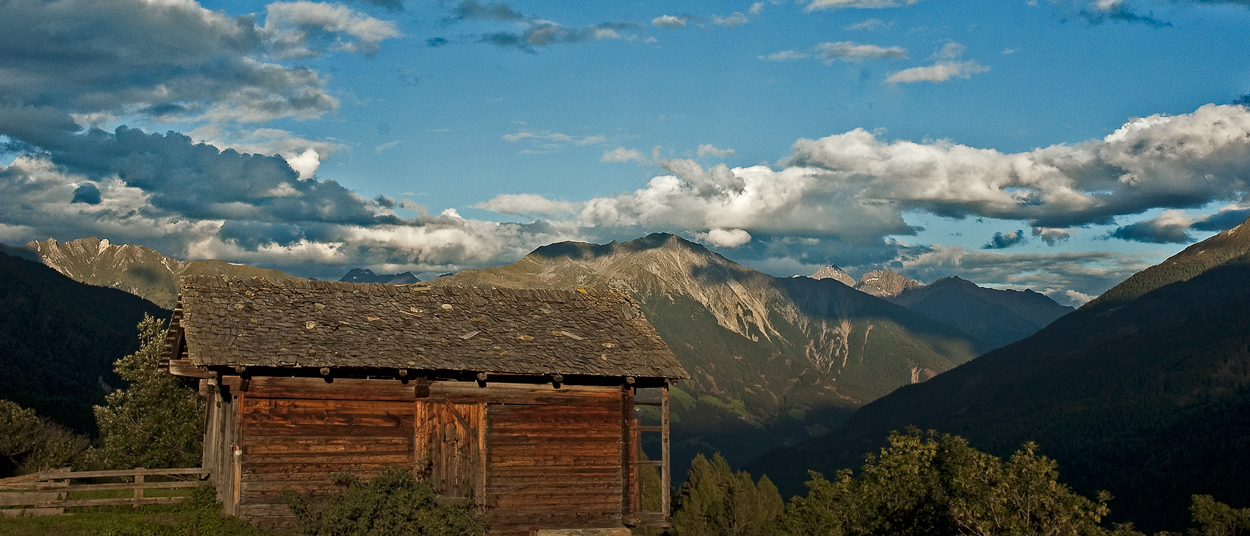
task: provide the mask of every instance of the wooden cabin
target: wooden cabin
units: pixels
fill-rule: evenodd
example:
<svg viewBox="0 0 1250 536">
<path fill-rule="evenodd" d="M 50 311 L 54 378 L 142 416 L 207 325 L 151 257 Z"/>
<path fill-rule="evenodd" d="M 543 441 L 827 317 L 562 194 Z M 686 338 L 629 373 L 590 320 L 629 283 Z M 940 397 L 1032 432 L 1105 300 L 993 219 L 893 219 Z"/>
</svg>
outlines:
<svg viewBox="0 0 1250 536">
<path fill-rule="evenodd" d="M 486 515 L 491 533 L 503 535 L 561 534 L 573 529 L 598 529 L 583 534 L 627 534 L 627 526 L 667 526 L 669 480 L 668 385 L 688 375 L 631 298 L 616 292 L 590 289 L 556 290 L 303 282 L 192 277 L 182 279 L 180 297 L 171 323 L 163 365 L 173 374 L 200 378 L 207 409 L 203 460 L 227 512 L 266 526 L 288 526 L 295 520 L 279 496 L 285 487 L 316 496 L 335 491 L 330 475 L 346 471 L 367 478 L 393 465 L 425 471 L 442 495 L 475 502 Z M 655 391 L 661 422 L 644 426 L 635 413 L 636 396 Z M 659 470 L 661 499 L 643 497 L 642 474 Z M 639 455 L 646 432 L 663 453 L 653 462 Z"/>
</svg>

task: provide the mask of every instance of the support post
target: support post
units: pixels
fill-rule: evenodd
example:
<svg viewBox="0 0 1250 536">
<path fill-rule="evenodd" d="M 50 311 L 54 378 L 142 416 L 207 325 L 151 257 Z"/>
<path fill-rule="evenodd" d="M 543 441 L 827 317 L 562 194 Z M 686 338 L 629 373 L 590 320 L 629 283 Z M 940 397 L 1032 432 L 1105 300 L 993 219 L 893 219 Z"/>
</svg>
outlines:
<svg viewBox="0 0 1250 536">
<path fill-rule="evenodd" d="M 669 386 L 666 381 L 661 393 L 661 416 L 662 438 L 662 499 L 661 510 L 666 521 L 670 515 L 671 462 L 670 453 Z"/>
</svg>

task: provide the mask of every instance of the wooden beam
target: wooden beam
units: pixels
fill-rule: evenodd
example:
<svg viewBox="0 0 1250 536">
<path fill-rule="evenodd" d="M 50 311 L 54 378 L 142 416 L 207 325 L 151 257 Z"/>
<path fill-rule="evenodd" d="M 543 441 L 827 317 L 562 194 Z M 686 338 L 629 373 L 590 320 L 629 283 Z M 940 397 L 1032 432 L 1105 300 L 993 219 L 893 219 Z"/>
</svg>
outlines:
<svg viewBox="0 0 1250 536">
<path fill-rule="evenodd" d="M 670 395 L 668 386 L 664 385 L 661 394 L 661 400 L 662 452 L 661 456 L 663 464 L 662 471 L 662 502 L 661 506 L 664 519 L 667 521 L 670 515 L 670 498 L 671 476 L 670 449 L 670 425 L 669 412 L 670 408 L 669 399 Z"/>
</svg>

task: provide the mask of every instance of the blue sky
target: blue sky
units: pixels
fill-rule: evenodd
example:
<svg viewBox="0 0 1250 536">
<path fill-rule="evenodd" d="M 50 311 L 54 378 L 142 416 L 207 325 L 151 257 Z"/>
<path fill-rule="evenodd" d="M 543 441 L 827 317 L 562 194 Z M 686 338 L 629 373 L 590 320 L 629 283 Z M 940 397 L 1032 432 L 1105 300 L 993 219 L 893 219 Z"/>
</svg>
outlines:
<svg viewBox="0 0 1250 536">
<path fill-rule="evenodd" d="M 97 237 L 149 246 L 180 259 L 219 258 L 334 279 L 353 267 L 432 274 L 513 262 L 537 246 L 560 240 L 607 242 L 664 230 L 701 242 L 732 259 L 778 276 L 808 274 L 831 262 L 855 274 L 884 266 L 922 281 L 955 274 L 989 286 L 1039 289 L 1063 303 L 1079 304 L 1135 272 L 1250 216 L 1250 109 L 1250 9 L 1248 1 L 1052 0 L 973 2 L 929 0 L 808 0 L 777 2 L 587 2 L 372 1 L 0 0 L 0 242 Z"/>
</svg>

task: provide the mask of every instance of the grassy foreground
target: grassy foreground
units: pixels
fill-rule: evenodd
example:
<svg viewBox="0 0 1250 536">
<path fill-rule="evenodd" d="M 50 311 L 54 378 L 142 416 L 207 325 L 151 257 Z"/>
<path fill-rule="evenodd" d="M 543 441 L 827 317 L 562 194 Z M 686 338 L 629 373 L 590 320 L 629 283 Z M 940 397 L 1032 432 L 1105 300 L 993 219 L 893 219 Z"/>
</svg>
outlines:
<svg viewBox="0 0 1250 536">
<path fill-rule="evenodd" d="M 34 517 L 0 518 L 0 536 L 198 536 L 203 535 L 240 536 L 271 536 L 275 534 L 252 526 L 241 520 L 221 515 L 213 489 L 207 485 L 193 490 L 191 501 L 176 505 L 152 505 L 137 507 L 122 506 L 67 509 L 67 515 Z"/>
</svg>

